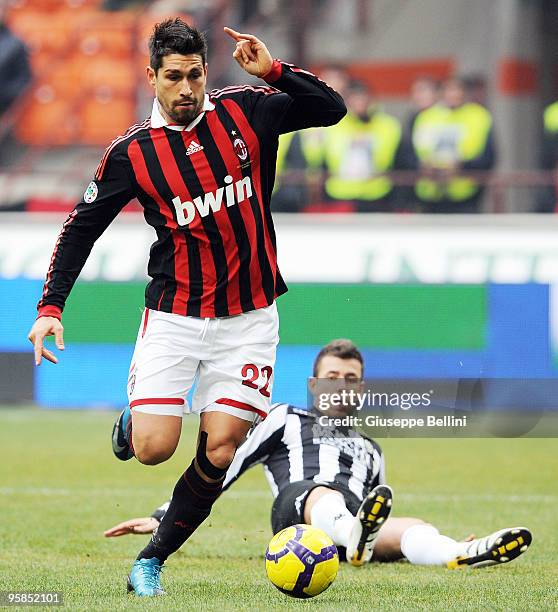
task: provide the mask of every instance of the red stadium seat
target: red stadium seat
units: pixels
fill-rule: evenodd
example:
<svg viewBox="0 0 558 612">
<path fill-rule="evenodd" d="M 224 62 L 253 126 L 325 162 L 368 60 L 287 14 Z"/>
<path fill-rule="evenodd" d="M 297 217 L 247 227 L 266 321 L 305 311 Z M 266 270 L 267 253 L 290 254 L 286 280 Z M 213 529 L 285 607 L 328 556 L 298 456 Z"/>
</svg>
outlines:
<svg viewBox="0 0 558 612">
<path fill-rule="evenodd" d="M 74 18 L 63 13 L 50 15 L 38 12 L 22 12 L 11 14 L 8 22 L 13 31 L 21 37 L 29 47 L 32 54 L 41 53 L 57 54 L 64 51 L 72 42 L 72 34 L 74 30 Z"/>
<path fill-rule="evenodd" d="M 35 146 L 60 145 L 66 145 L 75 144 L 79 131 L 79 120 L 72 111 L 71 105 L 62 97 L 58 95 L 54 88 L 48 85 L 38 86 L 26 103 L 25 111 L 16 128 L 17 137 L 24 143 Z"/>
<path fill-rule="evenodd" d="M 111 13 L 95 12 L 87 15 L 76 24 L 79 40 L 78 51 L 87 58 L 94 57 L 99 54 L 116 58 L 130 58 L 134 52 L 134 28 L 137 17 L 133 13 L 125 12 Z"/>
<path fill-rule="evenodd" d="M 112 13 L 90 10 L 97 2 L 90 0 L 35 0 L 26 4 L 24 0 L 20 0 L 20 7 L 10 13 L 10 26 L 30 45 L 32 62 L 36 76 L 35 88 L 28 98 L 25 114 L 26 120 L 16 129 L 23 142 L 38 145 L 57 145 L 77 143 L 105 145 L 135 121 L 135 99 L 138 82 L 144 82 L 144 61 L 140 76 L 137 72 L 135 38 L 137 14 L 128 12 Z M 141 26 L 150 31 L 157 18 L 140 18 Z"/>
<path fill-rule="evenodd" d="M 121 97 L 117 98 L 107 97 L 93 97 L 85 101 L 80 110 L 81 128 L 79 140 L 81 144 L 107 146 L 112 140 L 126 131 L 135 121 L 135 105 L 134 100 Z"/>
<path fill-rule="evenodd" d="M 50 73 L 42 81 L 53 86 L 60 94 L 73 99 L 77 102 L 81 98 L 90 96 L 99 91 L 108 91 L 111 96 L 120 93 L 132 96 L 137 86 L 137 78 L 131 62 L 124 60 L 117 61 L 105 56 L 97 56 L 85 61 L 82 55 L 77 54 L 65 61 L 60 62 L 52 68 Z"/>
<path fill-rule="evenodd" d="M 10 5 L 10 13 L 20 13 L 32 11 L 40 11 L 49 12 L 67 9 L 76 10 L 82 10 L 85 8 L 98 8 L 101 4 L 103 0 L 11 0 Z"/>
<path fill-rule="evenodd" d="M 92 90 L 96 91 L 109 89 L 112 93 L 125 93 L 131 95 L 135 92 L 137 85 L 137 77 L 134 71 L 132 62 L 125 60 L 121 60 L 117 61 L 109 56 L 97 56 L 86 61 L 81 60 L 81 67 L 83 78 L 81 79 L 82 85 L 87 91 Z"/>
</svg>

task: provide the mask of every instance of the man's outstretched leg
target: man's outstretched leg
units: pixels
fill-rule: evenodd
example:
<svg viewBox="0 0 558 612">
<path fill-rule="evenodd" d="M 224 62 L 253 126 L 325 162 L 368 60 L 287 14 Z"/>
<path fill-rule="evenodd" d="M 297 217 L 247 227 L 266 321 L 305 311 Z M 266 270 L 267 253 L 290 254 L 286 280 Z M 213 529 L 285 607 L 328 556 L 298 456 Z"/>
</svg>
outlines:
<svg viewBox="0 0 558 612">
<path fill-rule="evenodd" d="M 215 411 L 201 413 L 200 418 L 200 430 L 196 455 L 189 467 L 180 478 L 175 486 L 169 508 L 148 545 L 140 552 L 129 577 L 128 588 L 138 595 L 158 595 L 163 593 L 159 579 L 161 569 L 168 556 L 178 550 L 208 516 L 214 503 L 221 493 L 225 474 L 234 457 L 236 450 L 245 437 L 253 422 L 228 414 Z"/>
<path fill-rule="evenodd" d="M 381 529 L 378 537 L 373 559 L 381 561 L 389 561 L 404 557 L 413 564 L 446 566 L 451 569 L 462 567 L 481 567 L 509 562 L 527 550 L 532 540 L 532 535 L 528 529 L 521 527 L 503 529 L 481 538 L 469 538 L 465 541 L 457 541 L 440 533 L 436 527 L 417 518 L 389 518 Z"/>
</svg>

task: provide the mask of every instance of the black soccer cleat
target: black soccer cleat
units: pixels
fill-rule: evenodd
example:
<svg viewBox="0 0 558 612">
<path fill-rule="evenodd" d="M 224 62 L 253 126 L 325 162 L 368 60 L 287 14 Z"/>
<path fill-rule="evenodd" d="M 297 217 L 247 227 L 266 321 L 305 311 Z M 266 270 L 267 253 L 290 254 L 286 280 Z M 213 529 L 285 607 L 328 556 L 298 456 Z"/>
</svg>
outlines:
<svg viewBox="0 0 558 612">
<path fill-rule="evenodd" d="M 361 566 L 371 560 L 378 533 L 391 511 L 393 494 L 391 488 L 386 485 L 377 485 L 364 499 L 357 513 L 354 525 L 351 532 L 346 554 L 348 562 L 355 566 Z"/>
<path fill-rule="evenodd" d="M 133 451 L 129 442 L 129 437 L 131 433 L 131 411 L 128 405 L 121 413 L 114 424 L 112 432 L 112 447 L 114 455 L 119 459 L 123 461 L 126 461 L 134 457 Z"/>
</svg>

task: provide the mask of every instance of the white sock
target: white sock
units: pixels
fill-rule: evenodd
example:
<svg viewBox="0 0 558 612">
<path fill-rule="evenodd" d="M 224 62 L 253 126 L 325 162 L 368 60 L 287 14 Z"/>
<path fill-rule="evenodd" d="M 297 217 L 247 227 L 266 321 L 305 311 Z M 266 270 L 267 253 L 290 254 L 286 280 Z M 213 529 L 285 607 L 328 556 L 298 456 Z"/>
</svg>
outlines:
<svg viewBox="0 0 558 612">
<path fill-rule="evenodd" d="M 346 507 L 345 502 L 342 496 L 336 493 L 322 495 L 313 505 L 310 513 L 311 517 L 311 525 L 323 530 L 333 541 L 336 546 L 342 546 L 347 547 L 351 530 L 354 524 L 355 518 Z"/>
<path fill-rule="evenodd" d="M 444 565 L 451 560 L 462 554 L 464 547 L 463 543 L 455 541 L 451 538 L 440 534 L 438 530 L 431 525 L 420 524 L 409 527 L 402 535 L 401 540 L 401 551 L 410 563 L 422 565 Z"/>
</svg>

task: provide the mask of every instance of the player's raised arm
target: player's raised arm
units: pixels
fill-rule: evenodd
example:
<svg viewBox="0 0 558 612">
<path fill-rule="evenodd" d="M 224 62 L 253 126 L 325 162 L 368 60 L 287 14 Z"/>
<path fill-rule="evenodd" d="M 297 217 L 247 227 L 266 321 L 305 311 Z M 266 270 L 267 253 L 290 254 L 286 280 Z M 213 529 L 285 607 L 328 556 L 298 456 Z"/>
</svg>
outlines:
<svg viewBox="0 0 558 612">
<path fill-rule="evenodd" d="M 264 96 L 259 102 L 257 115 L 262 124 L 274 126 L 278 134 L 311 127 L 323 127 L 333 125 L 340 121 L 347 111 L 343 98 L 324 82 L 310 72 L 273 58 L 265 44 L 253 35 L 240 33 L 228 28 L 224 28 L 225 32 L 237 42 L 232 56 L 242 68 L 250 74 L 261 78 L 284 94 Z"/>
<path fill-rule="evenodd" d="M 258 77 L 263 77 L 271 71 L 273 63 L 273 59 L 265 44 L 255 36 L 250 34 L 242 34 L 225 26 L 224 30 L 236 43 L 236 48 L 233 53 L 233 57 L 242 68 L 251 75 Z"/>
<path fill-rule="evenodd" d="M 119 158 L 117 151 L 109 148 L 103 160 L 82 198 L 65 222 L 60 233 L 53 252 L 42 295 L 37 307 L 38 317 L 27 336 L 34 346 L 36 365 L 40 365 L 42 357 L 56 364 L 58 360 L 52 352 L 44 347 L 44 337 L 55 336 L 55 344 L 61 351 L 64 347 L 61 319 L 66 300 L 86 261 L 95 242 L 133 195 L 128 171 Z"/>
</svg>

